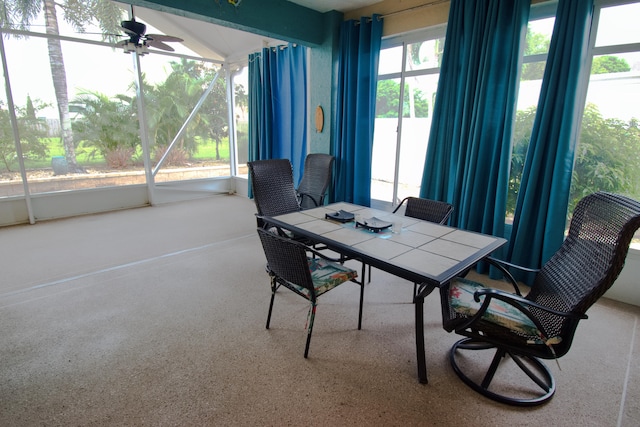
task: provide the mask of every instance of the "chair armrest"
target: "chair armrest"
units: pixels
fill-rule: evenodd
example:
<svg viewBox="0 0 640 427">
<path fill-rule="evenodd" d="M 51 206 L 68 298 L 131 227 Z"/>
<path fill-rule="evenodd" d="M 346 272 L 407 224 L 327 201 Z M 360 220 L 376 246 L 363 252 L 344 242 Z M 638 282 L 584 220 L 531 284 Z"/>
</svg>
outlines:
<svg viewBox="0 0 640 427">
<path fill-rule="evenodd" d="M 491 257 L 488 257 L 487 260 L 491 259 L 493 261 L 507 267 L 517 269 L 521 271 L 534 273 L 538 273 L 541 269 L 535 269 L 517 265 L 506 261 Z"/>
<path fill-rule="evenodd" d="M 490 288 L 478 289 L 474 294 L 474 300 L 480 303 L 480 297 L 485 296 L 481 306 L 475 314 L 470 317 L 468 321 L 461 325 L 462 329 L 470 328 L 483 317 L 489 306 L 492 298 L 498 299 L 506 303 L 515 308 L 528 318 L 546 338 L 552 338 L 547 336 L 547 332 L 538 320 L 524 307 L 536 308 L 558 316 L 569 318 L 577 320 L 587 318 L 587 314 L 579 314 L 560 311 L 547 307 L 526 299 L 521 296 L 500 290 Z"/>
<path fill-rule="evenodd" d="M 316 249 L 308 246 L 306 248 L 307 252 L 317 257 L 333 262 L 339 263 L 343 263 L 346 259 L 343 257 L 336 258 L 327 256 L 326 254 L 320 252 Z"/>
<path fill-rule="evenodd" d="M 539 304 L 533 301 L 528 300 L 521 296 L 512 294 L 498 289 L 485 288 L 476 291 L 474 294 L 474 298 L 476 302 L 480 302 L 480 297 L 484 295 L 487 299 L 483 304 L 488 306 L 491 298 L 495 298 L 503 301 L 517 308 L 521 311 L 526 314 L 518 304 L 536 308 L 558 316 L 576 319 L 585 319 L 589 317 L 585 314 L 581 314 L 556 310 Z"/>
<path fill-rule="evenodd" d="M 522 294 L 516 280 L 510 272 L 509 273 L 508 267 L 511 266 L 510 264 L 498 259 L 491 257 L 487 257 L 482 261 L 485 261 L 497 268 L 502 273 L 505 278 L 507 278 L 513 287 L 515 292 L 517 296 L 522 296 Z"/>
<path fill-rule="evenodd" d="M 306 197 L 310 198 L 316 207 L 320 205 L 319 201 L 314 198 L 311 194 L 303 192 L 298 192 L 298 197 L 301 203 L 305 196 Z"/>
<path fill-rule="evenodd" d="M 409 197 L 407 197 L 400 201 L 400 202 L 393 211 L 392 213 L 396 213 L 405 202 L 408 198 Z"/>
</svg>

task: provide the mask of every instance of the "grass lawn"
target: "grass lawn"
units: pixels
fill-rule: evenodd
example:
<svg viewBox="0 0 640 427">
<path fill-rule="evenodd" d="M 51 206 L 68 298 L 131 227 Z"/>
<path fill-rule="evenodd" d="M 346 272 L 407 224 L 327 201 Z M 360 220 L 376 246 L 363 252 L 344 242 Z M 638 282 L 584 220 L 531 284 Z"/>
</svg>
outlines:
<svg viewBox="0 0 640 427">
<path fill-rule="evenodd" d="M 65 153 L 61 143 L 60 138 L 47 138 L 47 144 L 49 156 L 40 159 L 34 158 L 29 158 L 25 159 L 25 167 L 30 170 L 37 169 L 45 169 L 51 167 L 51 161 L 52 157 L 60 156 L 64 157 Z M 92 168 L 98 168 L 106 166 L 104 158 L 101 154 L 97 153 L 94 155 L 88 150 L 81 147 L 76 150 L 76 161 L 82 166 Z M 199 143 L 197 151 L 191 160 L 196 162 L 216 160 L 216 149 L 215 142 L 209 140 L 205 143 Z M 219 145 L 219 154 L 222 161 L 229 161 L 229 147 L 228 140 L 224 139 Z M 17 164 L 11 169 L 18 169 Z M 134 157 L 139 157 L 141 153 L 139 153 Z"/>
</svg>

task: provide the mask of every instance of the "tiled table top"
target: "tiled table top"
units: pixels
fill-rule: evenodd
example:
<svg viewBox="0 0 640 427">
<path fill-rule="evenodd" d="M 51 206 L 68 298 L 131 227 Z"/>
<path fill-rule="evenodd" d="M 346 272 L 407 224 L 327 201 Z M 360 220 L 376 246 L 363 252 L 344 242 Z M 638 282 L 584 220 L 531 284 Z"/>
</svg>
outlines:
<svg viewBox="0 0 640 427">
<path fill-rule="evenodd" d="M 327 244 L 352 251 L 351 255 L 367 257 L 369 261 L 376 260 L 407 271 L 439 285 L 448 281 L 452 277 L 504 244 L 504 239 L 445 226 L 383 211 L 346 203 L 335 204 L 278 216 L 272 219 L 291 230 Z M 360 227 L 356 227 L 354 221 L 342 223 L 327 219 L 325 215 L 341 210 L 353 213 L 359 222 L 373 218 L 392 223 L 392 227 L 376 232 Z M 373 261 L 372 265 L 381 268 Z"/>
</svg>

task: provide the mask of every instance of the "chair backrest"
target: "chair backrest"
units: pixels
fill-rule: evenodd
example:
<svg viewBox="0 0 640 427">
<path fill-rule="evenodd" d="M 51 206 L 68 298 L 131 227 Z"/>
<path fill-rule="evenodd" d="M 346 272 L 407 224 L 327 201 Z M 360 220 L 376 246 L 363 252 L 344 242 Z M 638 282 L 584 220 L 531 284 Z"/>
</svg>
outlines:
<svg viewBox="0 0 640 427">
<path fill-rule="evenodd" d="M 542 268 L 526 298 L 547 307 L 580 315 L 584 315 L 588 308 L 612 286 L 623 268 L 630 243 L 636 230 L 640 227 L 640 203 L 624 196 L 602 192 L 598 192 L 583 198 L 576 207 L 571 220 L 569 232 L 561 247 Z M 554 347 L 559 356 L 568 351 L 578 320 L 564 318 L 533 308 L 532 311 L 541 322 L 551 337 L 558 336 L 562 337 L 562 342 Z"/>
<path fill-rule="evenodd" d="M 249 173 L 252 186 L 254 201 L 256 205 L 258 215 L 274 216 L 301 210 L 297 197 L 293 181 L 293 174 L 291 162 L 287 159 L 270 159 L 248 162 Z"/>
<path fill-rule="evenodd" d="M 306 250 L 304 245 L 293 240 L 282 237 L 262 228 L 258 228 L 257 231 L 261 241 L 267 261 L 269 271 L 273 273 L 277 278 L 293 284 L 307 288 L 312 298 L 315 296 L 314 288 L 309 267 Z M 286 283 L 285 286 L 289 287 Z"/>
<path fill-rule="evenodd" d="M 394 213 L 406 202 L 405 216 L 407 216 L 415 218 L 440 224 L 445 224 L 447 221 L 453 210 L 453 206 L 448 203 L 440 201 L 415 197 L 407 197 L 401 201 L 394 211 Z"/>
<path fill-rule="evenodd" d="M 297 189 L 302 208 L 309 208 L 319 206 L 323 204 L 326 191 L 331 183 L 334 159 L 335 160 L 334 156 L 328 154 L 318 153 L 307 154 L 304 166 L 303 176 Z"/>
</svg>

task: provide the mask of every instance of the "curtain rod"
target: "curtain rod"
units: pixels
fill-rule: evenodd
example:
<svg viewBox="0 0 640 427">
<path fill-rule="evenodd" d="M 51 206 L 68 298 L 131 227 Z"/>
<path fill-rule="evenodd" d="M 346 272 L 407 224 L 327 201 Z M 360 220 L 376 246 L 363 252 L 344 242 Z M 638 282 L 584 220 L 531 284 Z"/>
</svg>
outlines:
<svg viewBox="0 0 640 427">
<path fill-rule="evenodd" d="M 451 0 L 437 0 L 432 2 L 412 7 L 406 9 L 388 13 L 380 16 L 379 19 L 381 19 L 405 13 L 432 6 L 443 3 L 449 2 Z"/>
</svg>

